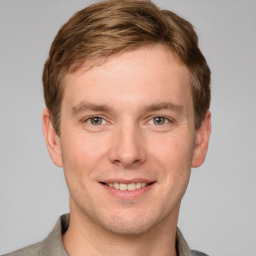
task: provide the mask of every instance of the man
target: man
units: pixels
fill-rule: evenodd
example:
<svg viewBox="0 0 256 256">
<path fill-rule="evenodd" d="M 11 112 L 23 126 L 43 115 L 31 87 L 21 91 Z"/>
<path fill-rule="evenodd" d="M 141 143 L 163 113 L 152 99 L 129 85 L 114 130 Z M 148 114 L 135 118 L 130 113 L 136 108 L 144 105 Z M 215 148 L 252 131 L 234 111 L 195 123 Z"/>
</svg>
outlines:
<svg viewBox="0 0 256 256">
<path fill-rule="evenodd" d="M 46 107 L 42 115 L 44 134 L 48 150 L 54 164 L 63 168 L 70 195 L 70 215 L 62 215 L 53 230 L 45 240 L 8 255 L 136 255 L 175 255 L 184 256 L 205 254 L 190 250 L 177 226 L 180 204 L 189 180 L 191 168 L 200 166 L 205 160 L 211 128 L 209 107 L 210 103 L 210 71 L 204 58 L 198 47 L 197 37 L 191 24 L 170 11 L 160 10 L 150 1 L 127 0 L 123 1 L 110 0 L 90 6 L 76 13 L 59 31 L 51 47 L 48 59 L 45 64 L 43 76 L 44 92 Z"/>
</svg>

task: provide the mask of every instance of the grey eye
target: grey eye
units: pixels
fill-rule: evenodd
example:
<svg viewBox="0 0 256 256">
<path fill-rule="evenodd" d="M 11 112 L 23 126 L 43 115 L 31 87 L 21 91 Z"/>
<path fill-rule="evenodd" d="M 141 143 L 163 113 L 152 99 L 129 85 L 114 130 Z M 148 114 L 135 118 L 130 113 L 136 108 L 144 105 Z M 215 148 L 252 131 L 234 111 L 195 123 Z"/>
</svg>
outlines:
<svg viewBox="0 0 256 256">
<path fill-rule="evenodd" d="M 153 118 L 153 123 L 156 125 L 161 125 L 165 124 L 167 120 L 165 119 L 167 118 L 163 117 L 158 116 Z"/>
<path fill-rule="evenodd" d="M 91 124 L 94 125 L 101 125 L 103 122 L 103 118 L 99 117 L 95 116 L 97 117 L 93 117 L 89 118 L 88 122 L 89 120 Z"/>
</svg>

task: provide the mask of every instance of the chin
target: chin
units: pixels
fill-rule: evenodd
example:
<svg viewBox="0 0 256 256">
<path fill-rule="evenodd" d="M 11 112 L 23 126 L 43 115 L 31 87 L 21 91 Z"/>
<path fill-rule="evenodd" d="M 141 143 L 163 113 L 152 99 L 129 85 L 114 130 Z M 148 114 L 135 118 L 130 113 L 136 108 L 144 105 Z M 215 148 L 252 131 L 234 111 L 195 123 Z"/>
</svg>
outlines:
<svg viewBox="0 0 256 256">
<path fill-rule="evenodd" d="M 151 216 L 143 214 L 134 214 L 130 213 L 132 214 L 126 214 L 126 216 L 120 214 L 117 216 L 112 217 L 107 220 L 101 221 L 104 219 L 98 220 L 98 222 L 105 230 L 114 234 L 126 236 L 135 236 L 142 235 L 147 232 L 157 227 L 166 217 L 167 216 L 159 215 Z"/>
<path fill-rule="evenodd" d="M 145 233 L 153 227 L 155 223 L 149 223 L 142 220 L 141 221 L 139 220 L 133 221 L 130 223 L 126 221 L 120 220 L 122 221 L 115 221 L 115 223 L 106 223 L 104 228 L 112 233 L 119 235 L 128 236 L 130 236 L 141 235 Z"/>
</svg>

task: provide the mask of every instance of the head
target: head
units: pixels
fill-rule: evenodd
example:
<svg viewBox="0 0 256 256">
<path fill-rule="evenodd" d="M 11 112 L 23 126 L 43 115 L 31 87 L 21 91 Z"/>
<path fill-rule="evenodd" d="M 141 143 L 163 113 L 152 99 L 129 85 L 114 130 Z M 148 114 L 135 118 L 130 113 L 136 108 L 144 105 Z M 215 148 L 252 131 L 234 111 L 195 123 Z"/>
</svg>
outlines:
<svg viewBox="0 0 256 256">
<path fill-rule="evenodd" d="M 203 55 L 198 47 L 198 38 L 191 24 L 171 11 L 161 10 L 150 1 L 130 0 L 119 1 L 113 0 L 98 3 L 90 6 L 76 13 L 59 31 L 52 44 L 49 55 L 44 67 L 43 76 L 44 94 L 46 105 L 51 115 L 53 125 L 58 135 L 60 135 L 60 115 L 63 93 L 65 89 L 63 81 L 67 73 L 75 72 L 87 59 L 91 59 L 92 66 L 97 64 L 92 60 L 100 58 L 107 60 L 110 57 L 141 46 L 157 44 L 162 44 L 168 48 L 177 58 L 182 63 L 187 67 L 191 74 L 191 91 L 193 99 L 195 129 L 199 128 L 204 117 L 210 105 L 210 71 Z"/>
<path fill-rule="evenodd" d="M 210 72 L 205 60 L 198 47 L 197 37 L 191 24 L 169 11 L 162 11 L 149 1 L 139 1 L 127 0 L 121 1 L 111 0 L 93 5 L 78 12 L 60 29 L 52 45 L 49 57 L 46 62 L 43 76 L 44 90 L 47 109 L 43 113 L 44 132 L 49 152 L 54 163 L 59 166 L 63 166 L 66 180 L 69 187 L 71 214 L 84 223 L 97 223 L 98 228 L 120 234 L 141 234 L 161 223 L 167 228 L 171 226 L 175 229 L 181 199 L 186 189 L 189 179 L 191 167 L 196 167 L 202 164 L 206 155 L 210 131 L 210 115 L 208 111 L 210 98 Z"/>
</svg>

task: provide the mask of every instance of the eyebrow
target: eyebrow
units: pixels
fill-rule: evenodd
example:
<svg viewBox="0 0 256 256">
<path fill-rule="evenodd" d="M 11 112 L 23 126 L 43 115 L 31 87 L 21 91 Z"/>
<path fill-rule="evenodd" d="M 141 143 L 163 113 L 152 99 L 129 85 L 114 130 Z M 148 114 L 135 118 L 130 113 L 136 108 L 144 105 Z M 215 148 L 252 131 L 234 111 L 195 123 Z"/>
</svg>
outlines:
<svg viewBox="0 0 256 256">
<path fill-rule="evenodd" d="M 144 112 L 151 112 L 158 111 L 164 109 L 170 110 L 177 113 L 178 114 L 183 114 L 184 108 L 184 106 L 176 104 L 169 102 L 163 102 L 163 103 L 148 105 L 150 106 L 145 106 L 143 109 Z"/>
<path fill-rule="evenodd" d="M 73 107 L 72 107 L 71 111 L 73 115 L 76 115 L 82 112 L 86 111 L 90 110 L 88 111 L 105 112 L 109 112 L 112 110 L 106 105 L 101 105 L 89 103 L 83 101 L 77 105 Z"/>
<path fill-rule="evenodd" d="M 86 102 L 83 101 L 77 105 L 73 107 L 72 107 L 71 111 L 73 115 L 76 115 L 85 111 L 107 112 L 113 112 L 112 108 L 107 105 L 102 104 L 104 105 L 90 103 Z M 161 103 L 153 104 L 145 106 L 142 108 L 142 112 L 152 112 L 161 110 L 166 109 L 175 112 L 180 115 L 184 114 L 183 113 L 184 107 L 181 105 L 176 104 L 169 102 L 165 102 Z"/>
</svg>

